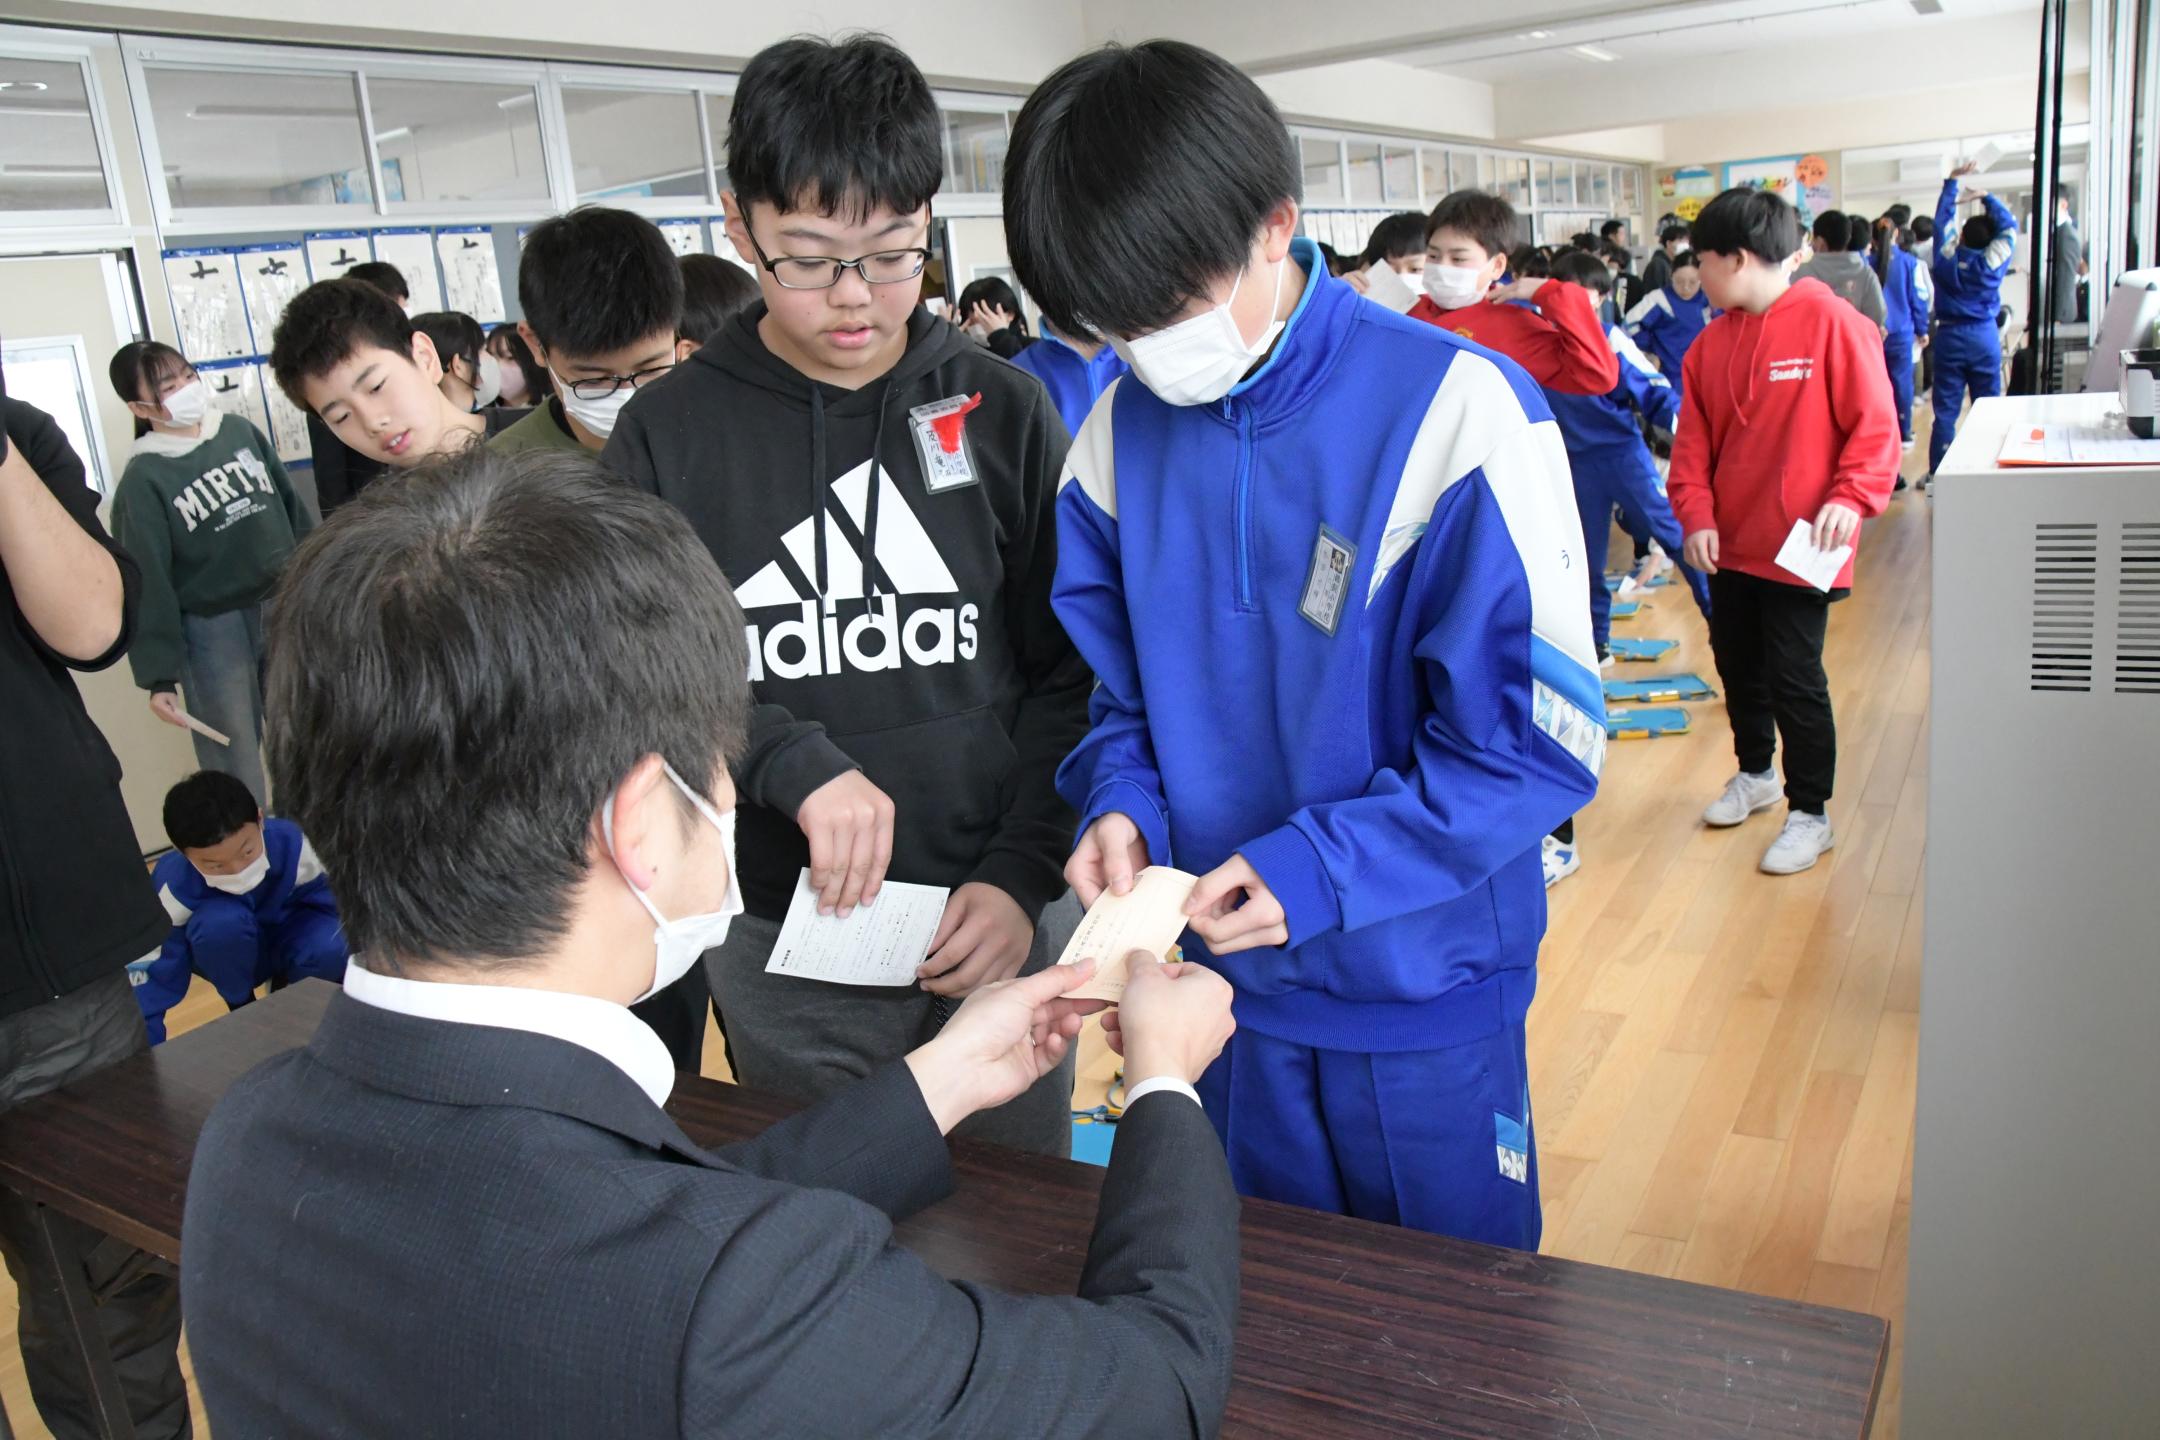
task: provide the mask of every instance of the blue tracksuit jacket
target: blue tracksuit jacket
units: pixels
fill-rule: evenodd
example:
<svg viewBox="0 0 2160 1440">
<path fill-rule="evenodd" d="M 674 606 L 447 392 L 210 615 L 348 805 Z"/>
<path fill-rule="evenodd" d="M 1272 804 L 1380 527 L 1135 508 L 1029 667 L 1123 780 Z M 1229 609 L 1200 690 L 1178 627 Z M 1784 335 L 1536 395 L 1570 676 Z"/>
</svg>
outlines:
<svg viewBox="0 0 2160 1440">
<path fill-rule="evenodd" d="M 1091 360 L 1083 358 L 1070 344 L 1046 329 L 1035 343 L 1019 351 L 1009 362 L 1039 378 L 1047 389 L 1069 435 L 1077 432 L 1100 395 L 1129 368 L 1110 347 L 1104 346 Z"/>
<path fill-rule="evenodd" d="M 1236 991 L 1240 1025 L 1298 1045 L 1361 1052 L 1429 1050 L 1522 1018 L 1545 920 L 1540 838 L 1593 796 L 1606 747 L 1600 686 L 1584 602 L 1584 545 L 1560 433 L 1538 387 L 1514 363 L 1438 328 L 1392 314 L 1330 278 L 1309 240 L 1291 251 L 1311 280 L 1269 360 L 1218 403 L 1171 407 L 1130 378 L 1114 384 L 1080 430 L 1061 483 L 1055 611 L 1098 677 L 1089 733 L 1060 770 L 1059 787 L 1088 823 L 1115 810 L 1136 821 L 1154 862 L 1203 873 L 1241 852 L 1285 906 L 1291 942 L 1217 962 Z M 1310 600 L 1345 551 L 1349 560 L 1339 606 Z"/>
<path fill-rule="evenodd" d="M 1945 181 L 1936 216 L 1938 236 L 1932 271 L 1935 288 L 1935 317 L 1943 323 L 1983 321 L 1992 329 L 2001 305 L 2000 290 L 2015 252 L 2016 224 L 2013 214 L 1992 194 L 1984 202 L 1996 233 L 1988 245 L 1980 250 L 1960 245 L 1956 215 L 1959 180 L 1953 177 Z"/>
<path fill-rule="evenodd" d="M 1627 315 L 1624 322 L 1631 337 L 1658 362 L 1661 372 L 1678 392 L 1685 354 L 1716 313 L 1705 295 L 1699 291 L 1693 300 L 1682 300 L 1668 285 L 1646 295 Z"/>
</svg>

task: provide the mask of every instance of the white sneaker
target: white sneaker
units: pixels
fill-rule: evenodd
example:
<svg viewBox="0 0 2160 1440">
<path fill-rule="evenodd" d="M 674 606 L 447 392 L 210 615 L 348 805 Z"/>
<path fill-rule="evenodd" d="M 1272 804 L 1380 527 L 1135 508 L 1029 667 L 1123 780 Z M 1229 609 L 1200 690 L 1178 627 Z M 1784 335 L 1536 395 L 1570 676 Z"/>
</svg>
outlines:
<svg viewBox="0 0 2160 1440">
<path fill-rule="evenodd" d="M 1719 798 L 1706 808 L 1703 817 L 1705 824 L 1715 828 L 1738 826 L 1751 816 L 1775 805 L 1782 796 L 1782 788 L 1774 771 L 1759 774 L 1739 773 L 1730 781 Z"/>
<path fill-rule="evenodd" d="M 1789 813 L 1782 831 L 1766 852 L 1759 867 L 1766 874 L 1787 875 L 1803 872 L 1813 867 L 1823 853 L 1834 847 L 1835 836 L 1827 816 L 1794 810 Z"/>
<path fill-rule="evenodd" d="M 1548 890 L 1559 881 L 1576 872 L 1582 863 L 1579 850 L 1574 844 L 1564 844 L 1548 833 L 1543 839 L 1543 859 L 1544 885 Z"/>
</svg>

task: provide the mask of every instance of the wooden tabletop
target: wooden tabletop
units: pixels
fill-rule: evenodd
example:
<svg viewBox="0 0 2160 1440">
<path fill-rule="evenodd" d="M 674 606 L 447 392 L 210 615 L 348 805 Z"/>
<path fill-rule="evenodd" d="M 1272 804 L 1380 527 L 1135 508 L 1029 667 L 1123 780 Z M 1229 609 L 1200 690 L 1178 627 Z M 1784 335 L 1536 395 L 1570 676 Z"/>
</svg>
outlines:
<svg viewBox="0 0 2160 1440">
<path fill-rule="evenodd" d="M 1241 1218 L 1243 1286 L 1233 1390 L 1224 1435 L 1344 1439 L 1387 1436 L 1861 1437 L 1870 1425 L 1887 1342 L 1886 1324 L 1872 1317 L 1498 1249 L 1266 1202 L 1245 1201 Z M 176 1261 L 187 1171 L 196 1135 L 224 1089 L 259 1061 L 307 1041 L 332 991 L 310 980 L 0 1117 L 0 1182 Z M 957 1195 L 898 1227 L 899 1238 L 942 1273 L 1025 1292 L 1072 1292 L 1080 1272 L 1102 1175 L 1098 1168 L 956 1142 Z M 757 1091 L 683 1076 L 669 1108 L 692 1138 L 712 1146 L 754 1135 L 795 1107 Z"/>
</svg>

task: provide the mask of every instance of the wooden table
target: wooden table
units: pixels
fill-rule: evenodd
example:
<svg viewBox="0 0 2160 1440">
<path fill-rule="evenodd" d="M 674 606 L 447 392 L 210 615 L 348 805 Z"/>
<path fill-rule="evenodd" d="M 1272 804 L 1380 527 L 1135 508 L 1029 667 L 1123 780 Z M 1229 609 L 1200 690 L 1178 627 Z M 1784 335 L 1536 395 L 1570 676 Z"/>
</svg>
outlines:
<svg viewBox="0 0 2160 1440">
<path fill-rule="evenodd" d="M 1242 1219 L 1243 1289 L 1233 1388 L 1223 1434 L 1341 1440 L 1386 1436 L 1864 1437 L 1871 1423 L 1888 1337 L 1882 1319 L 1436 1237 L 1273 1203 L 1245 1201 Z M 0 1117 L 0 1183 L 175 1261 L 191 1149 L 213 1105 L 231 1083 L 260 1060 L 307 1041 L 332 989 L 310 980 Z M 1098 1168 L 956 1142 L 957 1196 L 897 1227 L 900 1239 L 944 1274 L 1027 1292 L 1071 1292 L 1079 1277 L 1102 1174 Z M 794 1107 L 761 1092 L 683 1076 L 669 1108 L 692 1138 L 712 1146 L 754 1135 Z"/>
</svg>

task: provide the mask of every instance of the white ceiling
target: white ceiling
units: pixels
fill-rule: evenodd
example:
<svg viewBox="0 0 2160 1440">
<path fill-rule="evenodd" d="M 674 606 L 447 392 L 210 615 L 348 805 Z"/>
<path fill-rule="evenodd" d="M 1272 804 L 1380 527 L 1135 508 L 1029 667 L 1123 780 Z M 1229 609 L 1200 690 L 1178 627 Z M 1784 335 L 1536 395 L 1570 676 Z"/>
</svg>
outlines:
<svg viewBox="0 0 2160 1440">
<path fill-rule="evenodd" d="M 1668 0 L 1664 3 L 1586 7 L 1574 18 L 1550 17 L 1504 34 L 1487 33 L 1405 50 L 1390 59 L 1493 85 L 1562 81 L 1596 72 L 1684 59 L 1749 59 L 1799 75 L 1835 61 L 1839 52 L 1850 47 L 1911 48 L 1915 85 L 1941 82 L 1924 64 L 1929 35 L 1968 20 L 2025 12 L 2038 15 L 2039 0 L 1942 0 L 1941 14 L 1918 15 L 1909 0 Z M 1587 43 L 1619 57 L 1615 62 L 1593 61 L 1570 51 Z M 1786 94 L 1783 103 L 1802 102 L 1804 95 Z"/>
</svg>

